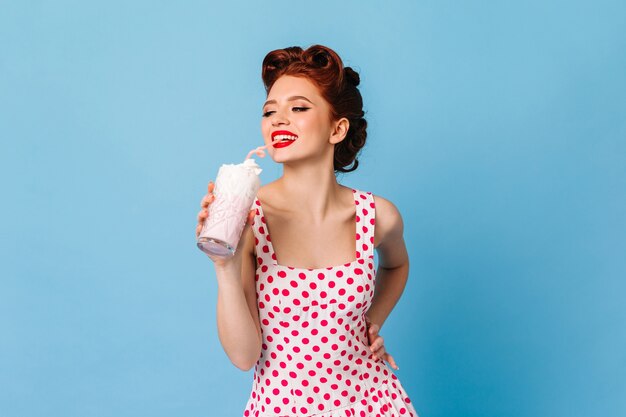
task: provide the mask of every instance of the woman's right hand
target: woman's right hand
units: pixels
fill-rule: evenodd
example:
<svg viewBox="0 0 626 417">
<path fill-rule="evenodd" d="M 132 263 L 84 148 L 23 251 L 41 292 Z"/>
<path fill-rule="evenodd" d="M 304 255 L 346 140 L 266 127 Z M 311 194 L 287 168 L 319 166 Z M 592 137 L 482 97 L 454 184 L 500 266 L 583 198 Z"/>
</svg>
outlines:
<svg viewBox="0 0 626 417">
<path fill-rule="evenodd" d="M 201 211 L 197 214 L 198 223 L 196 230 L 196 238 L 198 237 L 208 216 L 208 206 L 215 201 L 215 196 L 213 193 L 215 185 L 211 180 L 208 185 L 208 193 L 201 199 Z M 224 265 L 234 261 L 241 260 L 241 252 L 243 239 L 240 240 L 234 256 L 227 258 L 207 255 L 214 263 Z M 254 210 L 250 210 L 246 223 L 242 232 L 242 236 L 246 233 L 253 221 L 255 212 Z"/>
<path fill-rule="evenodd" d="M 208 187 L 208 193 L 202 198 L 201 203 L 201 210 L 198 214 L 197 219 L 198 217 L 198 224 L 196 230 L 196 238 L 198 237 L 203 227 L 205 221 L 208 216 L 208 206 L 214 201 L 215 197 L 213 194 L 214 187 L 214 183 L 210 180 Z"/>
</svg>

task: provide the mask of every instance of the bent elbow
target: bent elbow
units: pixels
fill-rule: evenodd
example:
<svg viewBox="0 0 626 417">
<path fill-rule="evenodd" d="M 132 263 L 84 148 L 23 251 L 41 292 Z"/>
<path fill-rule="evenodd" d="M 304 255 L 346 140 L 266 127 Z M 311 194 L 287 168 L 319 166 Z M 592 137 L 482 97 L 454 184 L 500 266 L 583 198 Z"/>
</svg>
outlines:
<svg viewBox="0 0 626 417">
<path fill-rule="evenodd" d="M 231 362 L 239 369 L 245 372 L 246 372 L 252 369 L 258 362 L 260 356 L 260 352 L 259 351 L 259 355 L 254 355 L 256 356 L 252 358 L 248 357 L 231 358 Z"/>
<path fill-rule="evenodd" d="M 242 371 L 246 372 L 251 370 L 255 365 L 258 362 L 254 361 L 256 362 L 233 362 L 233 363 L 236 367 Z"/>
<path fill-rule="evenodd" d="M 245 372 L 250 370 L 257 364 L 261 357 L 262 349 L 260 341 L 255 347 L 253 351 L 245 351 L 238 352 L 232 356 L 228 355 L 231 362 L 234 365 L 239 369 Z"/>
</svg>

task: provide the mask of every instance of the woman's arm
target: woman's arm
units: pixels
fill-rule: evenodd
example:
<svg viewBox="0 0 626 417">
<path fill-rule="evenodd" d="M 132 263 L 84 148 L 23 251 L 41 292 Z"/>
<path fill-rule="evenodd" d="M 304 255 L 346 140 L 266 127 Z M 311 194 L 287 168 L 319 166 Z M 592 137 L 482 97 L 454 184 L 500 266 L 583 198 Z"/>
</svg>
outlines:
<svg viewBox="0 0 626 417">
<path fill-rule="evenodd" d="M 375 293 L 370 307 L 366 315 L 371 322 L 381 327 L 402 295 L 408 279 L 409 265 L 409 258 L 403 236 L 403 222 L 400 214 L 396 207 L 389 201 L 381 197 L 375 196 L 376 223 L 375 228 L 375 246 L 378 253 L 378 268 L 376 276 Z"/>
<path fill-rule="evenodd" d="M 231 262 L 223 266 L 215 263 L 218 285 L 217 318 L 218 335 L 224 350 L 232 363 L 240 369 L 246 371 L 250 370 L 258 360 L 261 354 L 262 340 L 259 317 L 257 306 L 255 282 L 255 271 L 254 238 L 252 230 L 247 225 L 242 234 L 242 243 L 237 250 L 241 252 L 236 262 Z"/>
<path fill-rule="evenodd" d="M 216 272 L 218 285 L 217 318 L 218 336 L 225 352 L 233 364 L 243 370 L 249 370 L 257 361 L 260 356 L 262 344 L 262 337 L 256 299 L 256 289 L 255 280 L 256 258 L 254 251 L 254 236 L 251 226 L 254 220 L 255 210 L 250 210 L 237 248 L 233 257 L 226 259 L 215 256 L 207 256 L 213 261 Z M 198 224 L 196 228 L 196 237 L 199 235 L 208 216 L 208 208 L 215 200 L 214 192 L 215 184 L 211 181 L 208 186 L 208 192 L 201 201 L 202 210 L 198 214 Z"/>
</svg>

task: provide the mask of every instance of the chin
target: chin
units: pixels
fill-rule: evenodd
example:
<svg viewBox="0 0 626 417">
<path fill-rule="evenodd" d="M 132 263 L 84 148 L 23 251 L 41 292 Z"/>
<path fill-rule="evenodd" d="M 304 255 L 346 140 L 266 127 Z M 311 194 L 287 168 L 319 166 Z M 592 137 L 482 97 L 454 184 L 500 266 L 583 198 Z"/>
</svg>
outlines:
<svg viewBox="0 0 626 417">
<path fill-rule="evenodd" d="M 277 154 L 274 149 L 270 148 L 268 148 L 268 154 L 274 162 L 280 163 L 283 162 L 288 158 L 283 157 L 280 153 Z"/>
<path fill-rule="evenodd" d="M 278 157 L 272 156 L 272 160 L 277 163 L 286 163 L 291 161 L 291 159 L 290 158 L 280 157 L 280 156 Z"/>
</svg>

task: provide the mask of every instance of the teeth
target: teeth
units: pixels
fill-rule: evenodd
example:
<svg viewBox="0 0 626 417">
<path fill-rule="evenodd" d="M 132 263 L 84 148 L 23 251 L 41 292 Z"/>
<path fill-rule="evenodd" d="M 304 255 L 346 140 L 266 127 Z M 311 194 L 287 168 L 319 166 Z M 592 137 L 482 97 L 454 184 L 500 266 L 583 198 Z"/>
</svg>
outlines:
<svg viewBox="0 0 626 417">
<path fill-rule="evenodd" d="M 297 136 L 285 135 L 278 135 L 274 136 L 274 141 L 286 140 L 295 141 L 297 138 Z"/>
</svg>

